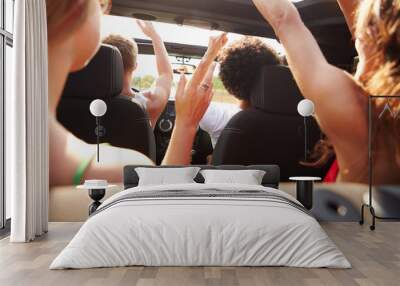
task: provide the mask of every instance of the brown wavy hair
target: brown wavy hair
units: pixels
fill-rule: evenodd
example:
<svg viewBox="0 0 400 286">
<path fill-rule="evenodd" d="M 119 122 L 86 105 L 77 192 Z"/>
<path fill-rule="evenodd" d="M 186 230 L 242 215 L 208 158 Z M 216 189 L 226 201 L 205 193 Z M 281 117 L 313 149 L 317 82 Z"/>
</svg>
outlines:
<svg viewBox="0 0 400 286">
<path fill-rule="evenodd" d="M 281 61 L 276 51 L 259 39 L 254 37 L 246 36 L 234 42 L 223 50 L 219 56 L 218 59 L 220 63 L 220 70 L 219 75 L 224 86 L 229 93 L 240 99 L 249 100 L 249 91 L 251 90 L 254 80 L 259 73 L 262 66 L 267 65 L 278 65 Z"/>
<path fill-rule="evenodd" d="M 374 95 L 400 95 L 400 0 L 363 0 L 359 6 L 356 25 L 356 35 L 370 51 L 369 59 L 371 66 L 371 71 L 364 75 L 361 80 L 369 94 Z"/>
<path fill-rule="evenodd" d="M 370 67 L 369 71 L 359 79 L 369 95 L 376 96 L 382 95 L 387 96 L 400 96 L 400 0 L 363 0 L 360 5 L 357 13 L 356 32 L 357 37 L 369 50 L 368 60 Z M 385 104 L 389 103 L 393 114 L 387 113 L 375 130 L 375 134 L 386 134 L 387 141 L 393 146 L 400 145 L 400 99 L 396 100 L 376 99 L 374 109 L 375 114 L 381 112 Z M 400 164 L 400 146 L 396 150 L 396 160 Z M 399 118 L 393 118 L 395 114 Z"/>
<path fill-rule="evenodd" d="M 87 17 L 90 0 L 46 0 L 47 23 L 48 35 L 49 42 L 54 41 L 64 38 L 70 33 L 74 31 Z"/>
<path fill-rule="evenodd" d="M 360 2 L 357 12 L 357 19 L 355 25 L 356 36 L 368 50 L 368 71 L 361 76 L 360 81 L 367 94 L 374 96 L 389 96 L 389 99 L 374 99 L 373 113 L 378 116 L 388 102 L 389 102 L 392 113 L 387 112 L 380 122 L 373 127 L 374 140 L 375 148 L 380 148 L 379 143 L 377 139 L 380 134 L 385 134 L 387 144 L 394 146 L 399 145 L 400 141 L 400 99 L 396 100 L 390 100 L 390 96 L 400 96 L 400 0 L 364 0 Z M 316 145 L 312 159 L 316 160 L 311 163 L 303 162 L 305 165 L 318 167 L 325 163 L 330 156 L 332 156 L 334 151 L 331 144 L 328 139 L 324 139 Z M 397 147 L 395 158 L 400 165 L 400 148 Z M 393 114 L 398 116 L 397 121 Z"/>
</svg>

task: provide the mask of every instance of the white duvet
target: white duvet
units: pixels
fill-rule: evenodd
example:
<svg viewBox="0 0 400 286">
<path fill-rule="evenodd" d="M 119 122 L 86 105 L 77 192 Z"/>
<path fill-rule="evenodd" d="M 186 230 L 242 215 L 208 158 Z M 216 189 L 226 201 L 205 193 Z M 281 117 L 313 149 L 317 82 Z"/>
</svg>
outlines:
<svg viewBox="0 0 400 286">
<path fill-rule="evenodd" d="M 313 217 L 287 204 L 251 198 L 161 198 L 126 201 L 109 206 L 113 201 L 131 192 L 175 190 L 204 190 L 204 188 L 215 188 L 219 190 L 260 190 L 284 196 L 294 201 L 295 199 L 281 191 L 260 186 L 221 184 L 183 184 L 162 186 L 137 187 L 126 190 L 113 196 L 104 202 L 101 207 L 110 206 L 87 220 L 72 240 L 51 264 L 50 269 L 108 267 L 135 265 L 154 266 L 277 266 L 351 268 L 350 264 Z"/>
</svg>

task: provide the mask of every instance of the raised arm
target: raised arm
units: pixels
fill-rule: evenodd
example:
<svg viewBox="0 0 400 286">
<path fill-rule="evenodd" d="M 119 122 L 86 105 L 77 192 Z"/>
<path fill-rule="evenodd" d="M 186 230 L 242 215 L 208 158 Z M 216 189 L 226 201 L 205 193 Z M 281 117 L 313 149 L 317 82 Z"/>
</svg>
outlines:
<svg viewBox="0 0 400 286">
<path fill-rule="evenodd" d="M 300 89 L 304 97 L 314 101 L 316 108 L 316 113 L 319 122 L 324 132 L 329 136 L 332 141 L 344 141 L 338 140 L 348 136 L 353 137 L 357 136 L 361 139 L 364 135 L 362 127 L 355 130 L 354 126 L 359 126 L 365 122 L 362 116 L 356 117 L 352 115 L 357 114 L 363 114 L 363 110 L 360 109 L 360 98 L 357 96 L 360 92 L 357 85 L 349 74 L 335 67 L 328 63 L 314 37 L 302 21 L 299 13 L 294 5 L 288 0 L 253 0 L 256 7 L 273 28 L 285 49 L 289 66 Z"/>
<path fill-rule="evenodd" d="M 221 49 L 227 41 L 226 33 L 219 36 L 210 38 L 209 47 L 188 84 L 186 84 L 186 77 L 182 75 L 177 88 L 175 103 L 176 113 L 175 125 L 172 134 L 168 148 L 162 163 L 164 165 L 187 165 L 191 163 L 191 153 L 194 140 L 200 121 L 207 109 L 213 96 L 212 82 L 215 65 L 214 61 Z"/>
<path fill-rule="evenodd" d="M 354 37 L 355 23 L 356 11 L 359 4 L 359 0 L 337 0 L 340 7 L 343 13 L 350 31 L 353 37 Z"/>
<path fill-rule="evenodd" d="M 167 51 L 163 42 L 160 36 L 154 28 L 151 22 L 137 20 L 137 23 L 145 35 L 147 35 L 152 41 L 155 55 L 158 74 L 155 84 L 155 88 L 150 92 L 143 94 L 149 99 L 147 109 L 150 116 L 151 122 L 153 127 L 154 127 L 160 115 L 164 109 L 169 97 L 172 85 L 173 77 L 173 71 L 169 59 Z"/>
</svg>

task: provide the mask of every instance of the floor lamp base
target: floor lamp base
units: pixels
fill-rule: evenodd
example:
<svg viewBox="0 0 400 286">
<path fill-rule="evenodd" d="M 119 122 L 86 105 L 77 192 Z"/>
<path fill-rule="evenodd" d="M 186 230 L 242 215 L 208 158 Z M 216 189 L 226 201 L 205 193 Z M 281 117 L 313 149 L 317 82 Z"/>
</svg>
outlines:
<svg viewBox="0 0 400 286">
<path fill-rule="evenodd" d="M 375 230 L 376 220 L 377 216 L 375 214 L 375 210 L 371 205 L 367 204 L 363 204 L 361 208 L 361 220 L 359 222 L 360 225 L 363 225 L 364 223 L 364 209 L 367 208 L 369 209 L 372 217 L 372 224 L 370 225 L 370 229 L 371 231 Z"/>
</svg>

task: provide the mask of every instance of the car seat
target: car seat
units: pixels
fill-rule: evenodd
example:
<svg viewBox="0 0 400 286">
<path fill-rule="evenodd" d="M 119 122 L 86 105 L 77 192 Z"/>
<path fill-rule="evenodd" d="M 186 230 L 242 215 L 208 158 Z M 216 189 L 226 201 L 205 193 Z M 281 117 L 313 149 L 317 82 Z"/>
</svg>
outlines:
<svg viewBox="0 0 400 286">
<path fill-rule="evenodd" d="M 96 123 L 95 119 L 89 110 L 90 103 L 95 99 L 101 99 L 107 103 L 107 112 L 101 119 L 101 125 L 104 126 L 106 131 L 104 136 L 100 138 L 100 143 L 108 143 L 116 147 L 120 147 L 138 151 L 155 161 L 155 141 L 154 136 L 147 113 L 137 104 L 128 97 L 120 95 L 123 85 L 123 65 L 121 55 L 117 48 L 107 45 L 102 45 L 97 53 L 88 66 L 82 70 L 69 75 L 65 88 L 57 108 L 57 120 L 69 131 L 80 139 L 90 144 L 96 144 L 96 137 L 95 133 Z"/>
<path fill-rule="evenodd" d="M 277 164 L 281 169 L 281 181 L 287 181 L 290 176 L 324 176 L 328 168 L 317 168 L 307 167 L 301 164 L 304 159 L 305 134 L 304 129 L 304 121 L 297 111 L 297 105 L 303 98 L 297 86 L 289 69 L 285 66 L 264 66 L 255 80 L 253 88 L 250 92 L 250 108 L 237 113 L 229 122 L 219 138 L 213 154 L 212 165 L 230 165 L 239 164 L 244 165 Z M 312 147 L 321 139 L 321 132 L 315 120 L 311 116 L 308 120 L 308 146 Z"/>
</svg>

